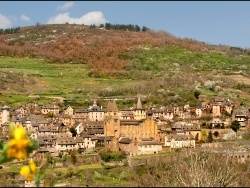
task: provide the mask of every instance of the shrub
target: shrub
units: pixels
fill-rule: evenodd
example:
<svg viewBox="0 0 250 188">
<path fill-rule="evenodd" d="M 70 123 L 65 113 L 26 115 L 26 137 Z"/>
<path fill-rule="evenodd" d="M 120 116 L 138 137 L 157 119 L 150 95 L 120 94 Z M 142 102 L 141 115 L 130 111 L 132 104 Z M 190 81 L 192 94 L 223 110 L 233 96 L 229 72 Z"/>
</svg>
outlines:
<svg viewBox="0 0 250 188">
<path fill-rule="evenodd" d="M 101 159 L 106 162 L 113 161 L 120 161 L 125 158 L 126 158 L 126 156 L 125 152 L 107 152 L 103 151 L 101 152 L 100 153 Z"/>
</svg>

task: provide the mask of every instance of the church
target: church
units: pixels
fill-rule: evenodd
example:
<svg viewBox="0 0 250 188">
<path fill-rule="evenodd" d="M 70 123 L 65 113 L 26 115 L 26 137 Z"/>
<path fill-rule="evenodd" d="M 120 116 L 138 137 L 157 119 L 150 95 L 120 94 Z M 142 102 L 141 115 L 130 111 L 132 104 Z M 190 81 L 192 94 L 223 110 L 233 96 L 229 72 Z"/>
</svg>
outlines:
<svg viewBox="0 0 250 188">
<path fill-rule="evenodd" d="M 105 119 L 104 120 L 104 136 L 107 137 L 114 137 L 118 139 L 122 137 L 128 138 L 132 141 L 137 142 L 141 141 L 146 138 L 148 138 L 155 139 L 157 134 L 157 127 L 156 122 L 152 119 L 147 119 L 146 116 L 146 109 L 143 109 L 140 98 L 139 97 L 136 105 L 134 109 L 133 107 L 133 119 L 121 119 L 121 114 L 118 109 L 115 101 L 109 101 L 107 106 Z"/>
</svg>

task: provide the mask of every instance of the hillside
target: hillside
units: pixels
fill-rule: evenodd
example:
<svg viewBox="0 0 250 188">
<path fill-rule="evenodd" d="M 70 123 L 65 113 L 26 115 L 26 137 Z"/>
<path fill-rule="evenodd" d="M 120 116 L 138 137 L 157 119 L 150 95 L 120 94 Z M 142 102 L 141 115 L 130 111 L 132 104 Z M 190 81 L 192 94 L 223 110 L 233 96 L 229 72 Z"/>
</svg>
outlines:
<svg viewBox="0 0 250 188">
<path fill-rule="evenodd" d="M 61 24 L 63 25 L 39 25 L 21 28 L 16 34 L 0 34 L 0 85 L 1 89 L 0 102 L 4 103 L 17 104 L 30 100 L 27 95 L 36 94 L 43 96 L 58 96 L 82 104 L 85 100 L 108 97 L 125 98 L 135 98 L 138 94 L 142 95 L 144 104 L 158 104 L 169 105 L 175 103 L 183 104 L 188 101 L 194 105 L 199 102 L 194 96 L 194 91 L 199 91 L 200 95 L 205 95 L 209 98 L 217 96 L 223 96 L 237 100 L 239 104 L 250 105 L 250 50 L 221 45 L 217 46 L 190 39 L 182 39 L 161 31 L 130 31 L 107 29 L 98 27 L 94 28 L 82 25 Z M 128 101 L 121 104 L 131 106 L 134 101 Z"/>
</svg>

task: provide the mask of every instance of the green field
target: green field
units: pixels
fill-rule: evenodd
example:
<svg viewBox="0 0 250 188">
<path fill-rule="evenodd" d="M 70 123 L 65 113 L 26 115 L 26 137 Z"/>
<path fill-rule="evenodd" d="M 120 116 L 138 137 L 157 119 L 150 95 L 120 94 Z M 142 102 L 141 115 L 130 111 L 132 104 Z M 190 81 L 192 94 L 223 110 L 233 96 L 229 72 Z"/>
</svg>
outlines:
<svg viewBox="0 0 250 188">
<path fill-rule="evenodd" d="M 249 79 L 250 62 L 250 58 L 248 54 L 243 55 L 231 54 L 219 51 L 193 52 L 186 49 L 174 46 L 168 46 L 160 48 L 141 49 L 126 55 L 124 58 L 132 62 L 131 66 L 127 67 L 125 76 L 112 77 L 108 75 L 104 75 L 98 78 L 90 76 L 89 72 L 91 71 L 87 64 L 55 63 L 40 59 L 10 57 L 0 56 L 0 85 L 3 85 L 0 96 L 0 104 L 20 105 L 31 100 L 42 103 L 48 103 L 54 99 L 46 97 L 62 97 L 69 101 L 73 101 L 81 107 L 85 102 L 94 98 L 101 98 L 105 97 L 114 98 L 135 98 L 140 94 L 146 96 L 145 103 L 151 103 L 167 105 L 174 103 L 178 103 L 182 105 L 187 102 L 193 105 L 197 103 L 193 93 L 198 83 L 200 85 L 200 93 L 210 98 L 220 95 L 232 98 L 248 104 L 250 97 L 249 85 L 230 80 L 225 76 L 242 75 Z M 217 91 L 205 88 L 204 83 L 208 80 L 214 80 L 216 86 L 222 88 L 219 92 Z M 120 106 L 131 105 L 131 101 L 118 104 Z M 35 98 L 27 97 L 30 95 L 39 95 L 39 98 Z M 241 90 L 241 94 L 237 93 L 236 89 Z M 157 92 L 162 89 L 164 92 Z"/>
</svg>

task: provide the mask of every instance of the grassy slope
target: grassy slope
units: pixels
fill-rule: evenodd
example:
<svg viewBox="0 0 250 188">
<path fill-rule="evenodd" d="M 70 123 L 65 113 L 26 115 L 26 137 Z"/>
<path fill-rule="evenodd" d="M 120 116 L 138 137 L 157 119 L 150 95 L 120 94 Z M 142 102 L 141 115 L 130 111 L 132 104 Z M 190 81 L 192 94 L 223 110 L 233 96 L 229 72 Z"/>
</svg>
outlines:
<svg viewBox="0 0 250 188">
<path fill-rule="evenodd" d="M 41 96 L 60 96 L 73 101 L 82 102 L 88 99 L 104 97 L 116 97 L 120 98 L 129 97 L 136 97 L 138 93 L 146 97 L 144 102 L 151 103 L 168 105 L 176 102 L 183 104 L 188 101 L 192 104 L 199 102 L 194 97 L 193 93 L 197 86 L 201 93 L 209 97 L 220 96 L 225 96 L 236 99 L 249 105 L 250 93 L 250 77 L 249 73 L 250 67 L 250 57 L 248 53 L 226 51 L 210 47 L 214 50 L 189 50 L 183 46 L 167 43 L 164 45 L 148 44 L 148 42 L 143 45 L 138 37 L 138 45 L 131 41 L 136 39 L 130 38 L 129 40 L 133 46 L 133 50 L 125 51 L 121 50 L 114 55 L 114 63 L 117 58 L 126 61 L 128 66 L 125 67 L 125 74 L 117 75 L 102 74 L 97 77 L 90 76 L 91 69 L 89 64 L 79 64 L 51 62 L 45 60 L 32 58 L 23 58 L 0 56 L 0 65 L 1 89 L 0 102 L 10 104 L 20 104 L 29 100 L 28 94 L 38 94 Z M 122 44 L 125 49 L 124 41 L 128 32 L 107 31 L 113 33 L 108 37 L 107 32 L 85 30 L 80 27 L 75 32 L 87 32 L 89 37 L 88 42 L 90 49 L 94 48 L 90 45 L 95 44 L 95 35 L 98 36 L 98 40 L 112 40 L 118 44 Z M 22 29 L 27 39 L 29 31 L 35 36 L 34 32 L 44 32 L 44 37 L 51 35 L 54 26 L 48 26 L 48 30 L 44 29 L 42 30 L 34 27 Z M 215 92 L 204 87 L 204 83 L 209 80 L 215 82 L 221 89 Z M 64 26 L 55 26 L 59 33 L 64 31 L 69 34 L 74 31 L 74 27 Z M 119 39 L 108 38 L 112 36 L 123 36 Z M 47 102 L 46 98 L 40 98 L 39 102 Z M 105 51 L 105 45 L 103 45 L 101 50 Z M 151 36 L 144 33 L 142 36 Z M 242 78 L 247 81 L 242 83 Z M 133 33 L 137 37 L 141 35 Z M 105 53 L 102 58 L 106 58 Z M 93 31 L 93 37 L 90 36 Z M 122 105 L 128 105 L 124 102 Z"/>
</svg>

